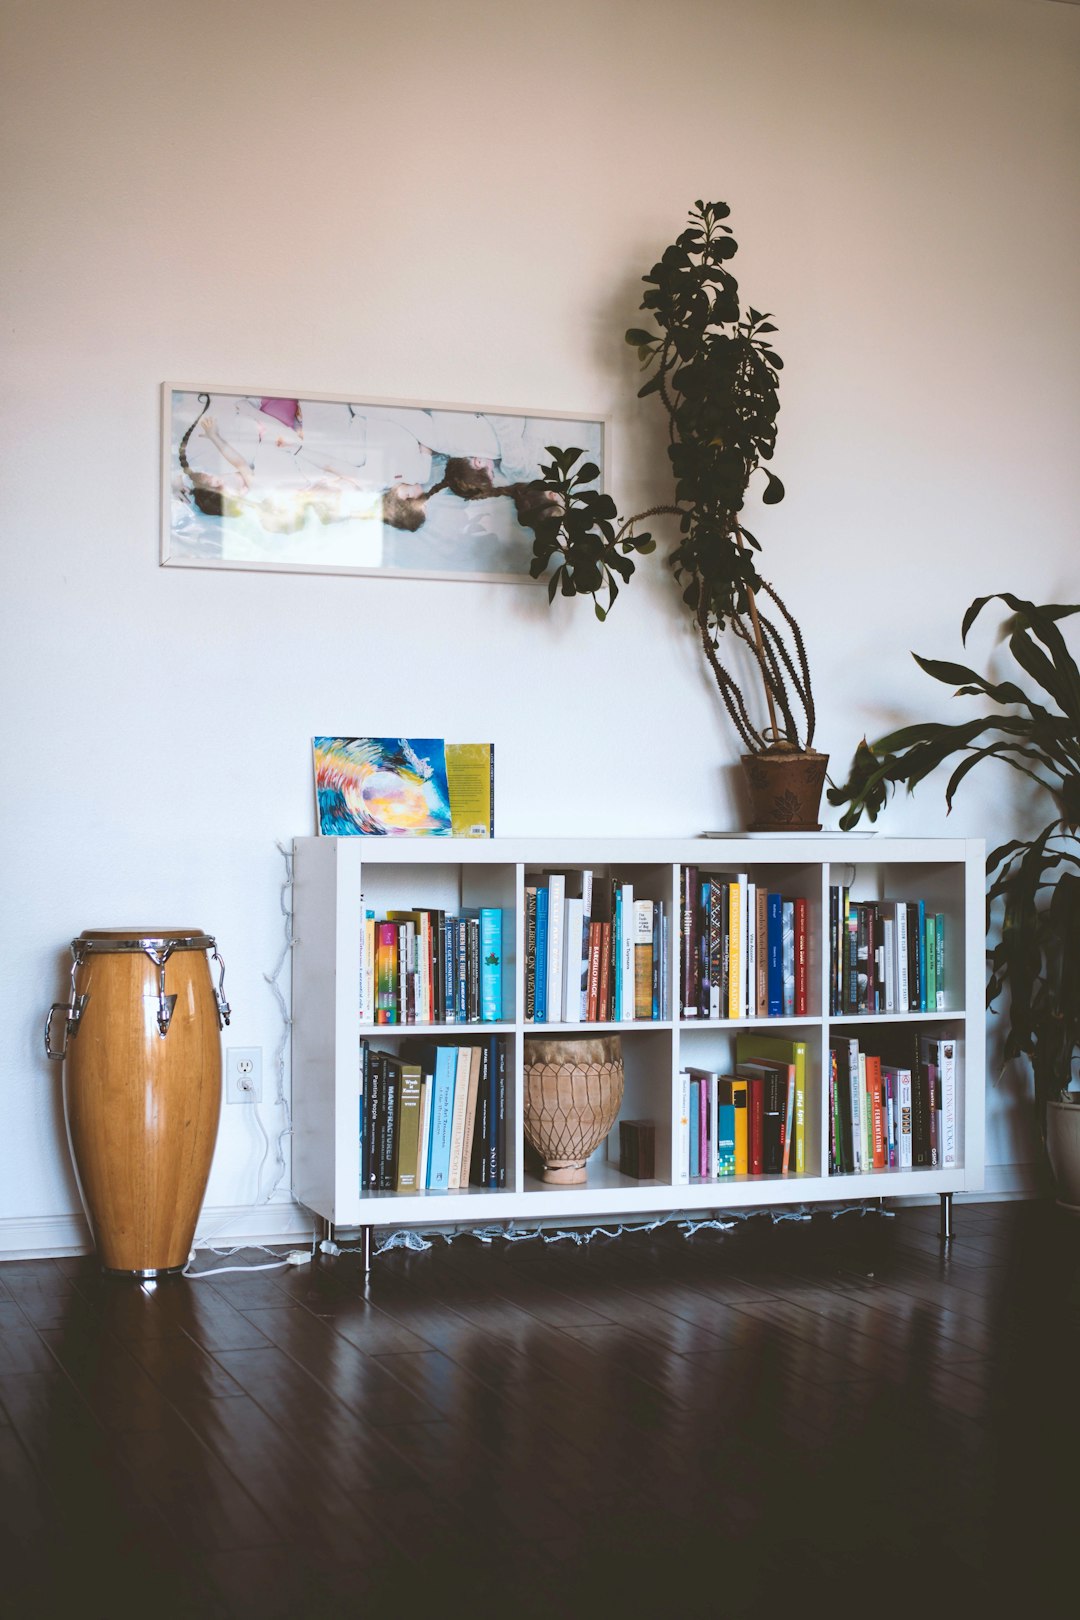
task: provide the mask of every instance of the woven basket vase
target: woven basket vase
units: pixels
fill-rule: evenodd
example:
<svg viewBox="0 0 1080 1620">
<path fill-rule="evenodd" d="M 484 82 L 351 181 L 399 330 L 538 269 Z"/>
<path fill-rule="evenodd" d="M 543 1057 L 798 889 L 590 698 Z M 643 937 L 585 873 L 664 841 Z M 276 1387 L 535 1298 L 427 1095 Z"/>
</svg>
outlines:
<svg viewBox="0 0 1080 1620">
<path fill-rule="evenodd" d="M 542 1181 L 558 1185 L 579 1185 L 587 1182 L 586 1161 L 607 1136 L 616 1120 L 623 1098 L 624 1076 L 619 1036 L 570 1039 L 526 1039 L 524 1051 L 524 1136 L 543 1162 Z"/>
</svg>

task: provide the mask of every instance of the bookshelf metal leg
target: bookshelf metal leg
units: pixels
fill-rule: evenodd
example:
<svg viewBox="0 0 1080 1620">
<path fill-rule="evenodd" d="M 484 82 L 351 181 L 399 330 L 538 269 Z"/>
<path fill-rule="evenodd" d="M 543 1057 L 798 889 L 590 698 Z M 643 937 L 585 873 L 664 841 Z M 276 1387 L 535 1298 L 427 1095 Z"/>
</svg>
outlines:
<svg viewBox="0 0 1080 1620">
<path fill-rule="evenodd" d="M 370 1274 L 372 1267 L 372 1246 L 373 1226 L 367 1225 L 361 1228 L 362 1260 L 364 1275 Z"/>
<path fill-rule="evenodd" d="M 940 1236 L 943 1242 L 950 1240 L 953 1234 L 952 1227 L 952 1206 L 953 1196 L 951 1192 L 939 1194 L 940 1202 Z"/>
</svg>

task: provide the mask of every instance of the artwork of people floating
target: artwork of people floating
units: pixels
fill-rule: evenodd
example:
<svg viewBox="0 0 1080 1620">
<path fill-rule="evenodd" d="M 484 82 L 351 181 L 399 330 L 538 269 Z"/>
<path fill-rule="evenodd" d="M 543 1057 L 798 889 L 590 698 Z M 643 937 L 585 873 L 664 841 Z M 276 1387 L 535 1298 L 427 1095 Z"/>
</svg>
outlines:
<svg viewBox="0 0 1080 1620">
<path fill-rule="evenodd" d="M 553 518 L 551 493 L 535 487 L 548 445 L 576 445 L 603 469 L 604 422 L 576 417 L 436 407 L 323 397 L 310 398 L 164 385 L 162 562 L 168 565 L 371 573 L 526 581 L 537 527 Z"/>
</svg>

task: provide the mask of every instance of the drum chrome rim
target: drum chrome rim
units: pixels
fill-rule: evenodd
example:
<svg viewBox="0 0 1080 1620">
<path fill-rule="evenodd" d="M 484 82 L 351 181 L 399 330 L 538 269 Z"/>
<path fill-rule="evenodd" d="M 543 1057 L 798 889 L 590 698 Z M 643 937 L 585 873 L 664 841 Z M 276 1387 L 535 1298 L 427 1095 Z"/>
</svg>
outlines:
<svg viewBox="0 0 1080 1620">
<path fill-rule="evenodd" d="M 102 934 L 90 933 L 76 937 L 71 943 L 71 951 L 86 954 L 146 953 L 150 951 L 161 952 L 167 950 L 171 955 L 174 951 L 215 949 L 216 945 L 215 937 L 203 934 L 171 935 L 167 934 L 118 936 L 112 937 Z"/>
</svg>

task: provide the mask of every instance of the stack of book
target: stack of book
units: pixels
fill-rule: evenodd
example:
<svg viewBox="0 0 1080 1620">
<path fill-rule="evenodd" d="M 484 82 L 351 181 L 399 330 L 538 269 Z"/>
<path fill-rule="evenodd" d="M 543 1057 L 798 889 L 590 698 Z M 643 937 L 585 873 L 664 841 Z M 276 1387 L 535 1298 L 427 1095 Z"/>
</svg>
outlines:
<svg viewBox="0 0 1080 1620">
<path fill-rule="evenodd" d="M 719 1179 L 735 1175 L 785 1175 L 806 1171 L 806 1043 L 770 1037 L 738 1036 L 735 1073 L 726 1074 L 691 1066 L 681 1071 L 673 1157 L 675 1183 Z"/>
<path fill-rule="evenodd" d="M 506 1187 L 506 1038 L 493 1035 L 481 1041 L 454 1045 L 406 1040 L 397 1053 L 375 1050 L 362 1039 L 359 1108 L 360 1191 L 435 1192 L 474 1187 L 495 1190 Z"/>
<path fill-rule="evenodd" d="M 945 960 L 945 915 L 931 912 L 924 901 L 852 901 L 845 886 L 830 887 L 830 1014 L 839 1015 L 944 1011 L 946 1007 Z"/>
<path fill-rule="evenodd" d="M 499 1022 L 502 1017 L 502 911 L 498 908 L 482 908 L 453 917 L 440 910 L 389 911 L 384 919 L 369 910 L 364 912 L 360 956 L 360 1024 L 467 1023 Z"/>
<path fill-rule="evenodd" d="M 690 865 L 681 869 L 681 995 L 683 1018 L 736 1019 L 747 1017 L 805 1017 L 808 1013 L 808 901 L 803 897 L 789 898 L 749 879 L 746 873 L 705 873 Z"/>
<path fill-rule="evenodd" d="M 527 875 L 525 891 L 525 1020 L 540 1023 L 620 1022 L 667 1019 L 670 1015 L 667 998 L 668 958 L 666 916 L 663 902 L 635 897 L 633 885 L 614 879 L 594 881 L 592 870 Z"/>
<path fill-rule="evenodd" d="M 900 1028 L 874 1036 L 871 1050 L 864 1050 L 857 1037 L 839 1039 L 829 1046 L 829 1151 L 830 1175 L 916 1167 L 951 1168 L 957 1165 L 957 1056 L 955 1039 Z"/>
</svg>

